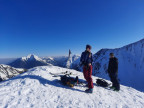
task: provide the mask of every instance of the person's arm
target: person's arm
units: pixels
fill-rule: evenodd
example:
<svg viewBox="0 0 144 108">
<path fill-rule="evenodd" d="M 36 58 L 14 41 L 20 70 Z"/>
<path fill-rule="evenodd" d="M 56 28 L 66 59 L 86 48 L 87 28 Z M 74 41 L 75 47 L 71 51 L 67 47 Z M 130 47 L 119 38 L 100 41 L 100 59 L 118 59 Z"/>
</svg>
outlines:
<svg viewBox="0 0 144 108">
<path fill-rule="evenodd" d="M 93 62 L 93 54 L 90 55 L 92 55 L 91 58 L 92 64 Z"/>
<path fill-rule="evenodd" d="M 93 64 L 93 55 L 91 53 L 91 64 Z"/>
<path fill-rule="evenodd" d="M 80 64 L 82 67 L 83 63 L 83 58 L 84 60 L 83 56 L 84 56 L 82 52 L 80 60 Z"/>
<path fill-rule="evenodd" d="M 109 60 L 108 69 L 108 73 L 110 73 L 110 62 Z"/>
<path fill-rule="evenodd" d="M 118 72 L 118 59 L 116 59 L 115 69 L 117 69 L 114 71 Z"/>
<path fill-rule="evenodd" d="M 113 69 L 114 73 L 116 73 L 118 72 L 118 59 L 116 59 L 114 63 L 114 71 Z"/>
</svg>

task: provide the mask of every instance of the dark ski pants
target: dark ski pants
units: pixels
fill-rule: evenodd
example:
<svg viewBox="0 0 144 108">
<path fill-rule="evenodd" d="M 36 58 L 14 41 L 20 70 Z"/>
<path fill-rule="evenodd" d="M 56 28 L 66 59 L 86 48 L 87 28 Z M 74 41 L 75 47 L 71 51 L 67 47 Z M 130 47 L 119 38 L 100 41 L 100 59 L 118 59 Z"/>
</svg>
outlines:
<svg viewBox="0 0 144 108">
<path fill-rule="evenodd" d="M 88 83 L 88 86 L 91 90 L 93 88 L 93 84 L 92 75 L 92 66 L 86 67 L 88 66 L 84 66 L 83 69 L 84 78 L 85 78 Z"/>
<path fill-rule="evenodd" d="M 109 73 L 109 76 L 111 80 L 112 84 L 112 86 L 116 88 L 118 90 L 120 90 L 120 85 L 118 79 L 118 74 L 116 73 Z"/>
</svg>

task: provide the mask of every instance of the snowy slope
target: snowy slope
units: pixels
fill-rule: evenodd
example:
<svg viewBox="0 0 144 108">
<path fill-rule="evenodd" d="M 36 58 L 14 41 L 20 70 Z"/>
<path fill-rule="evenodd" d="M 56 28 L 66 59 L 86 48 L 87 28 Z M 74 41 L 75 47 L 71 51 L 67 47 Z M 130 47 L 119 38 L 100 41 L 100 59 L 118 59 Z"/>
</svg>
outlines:
<svg viewBox="0 0 144 108">
<path fill-rule="evenodd" d="M 95 75 L 101 77 L 108 79 L 108 75 L 106 73 L 108 65 L 109 57 L 109 53 L 113 52 L 118 59 L 119 59 L 119 77 L 121 81 L 121 83 L 125 85 L 130 86 L 139 90 L 144 91 L 144 57 L 144 39 L 142 40 L 137 42 L 123 47 L 122 48 L 114 49 L 103 49 L 99 51 L 99 52 L 94 55 L 94 65 L 93 70 Z"/>
<path fill-rule="evenodd" d="M 9 64 L 10 66 L 18 68 L 23 68 L 28 69 L 38 66 L 43 66 L 50 65 L 52 64 L 49 64 L 37 56 L 32 54 L 31 54 L 26 57 L 24 57 L 20 58 Z"/>
<path fill-rule="evenodd" d="M 48 73 L 51 72 L 56 73 L 65 71 L 68 70 L 63 68 L 52 66 L 45 66 L 43 67 L 39 67 L 29 70 L 29 72 L 25 73 L 7 81 L 0 83 L 0 107 L 3 108 L 143 108 L 144 104 L 144 93 L 138 91 L 132 88 L 121 86 L 121 91 L 119 92 L 115 92 L 99 87 L 95 86 L 93 94 L 87 94 L 83 92 L 86 88 L 81 86 L 78 86 L 74 88 L 65 87 L 58 82 L 59 78 L 57 77 L 53 77 Z M 82 73 L 77 71 L 71 70 L 73 73 L 79 75 L 80 79 L 84 79 Z M 98 77 L 93 77 L 94 81 Z"/>
<path fill-rule="evenodd" d="M 4 80 L 11 78 L 20 74 L 21 73 L 25 72 L 25 69 L 20 69 L 11 67 L 11 66 L 0 64 L 0 78 L 2 78 Z"/>
</svg>

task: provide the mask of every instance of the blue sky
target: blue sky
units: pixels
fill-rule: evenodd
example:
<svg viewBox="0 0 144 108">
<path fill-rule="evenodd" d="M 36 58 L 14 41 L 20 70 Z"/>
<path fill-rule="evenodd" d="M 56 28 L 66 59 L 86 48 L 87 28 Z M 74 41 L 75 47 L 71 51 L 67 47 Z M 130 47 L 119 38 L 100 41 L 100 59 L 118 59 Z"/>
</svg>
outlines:
<svg viewBox="0 0 144 108">
<path fill-rule="evenodd" d="M 24 56 L 28 54 L 35 54 L 39 56 L 45 56 L 66 55 L 70 48 L 74 54 L 81 54 L 82 51 L 85 50 L 85 45 L 90 43 L 93 47 L 92 53 L 95 53 L 102 48 L 112 48 L 121 47 L 128 44 L 139 40 L 144 38 L 144 0 L 0 0 L 0 58 L 4 58 L 19 57 Z"/>
</svg>

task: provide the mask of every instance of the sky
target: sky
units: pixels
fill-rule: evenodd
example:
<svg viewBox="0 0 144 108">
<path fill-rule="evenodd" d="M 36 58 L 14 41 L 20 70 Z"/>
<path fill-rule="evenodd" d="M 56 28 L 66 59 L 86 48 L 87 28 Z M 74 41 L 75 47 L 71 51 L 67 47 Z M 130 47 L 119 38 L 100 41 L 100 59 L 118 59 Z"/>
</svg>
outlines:
<svg viewBox="0 0 144 108">
<path fill-rule="evenodd" d="M 25 56 L 29 54 L 35 54 L 39 56 L 54 56 L 67 55 L 70 48 L 73 54 L 81 54 L 81 52 L 85 50 L 85 45 L 88 44 L 92 45 L 92 52 L 95 53 L 99 50 L 103 48 L 118 48 L 131 43 L 135 42 L 144 38 L 144 0 L 0 0 L 0 58 L 9 58 Z"/>
</svg>

